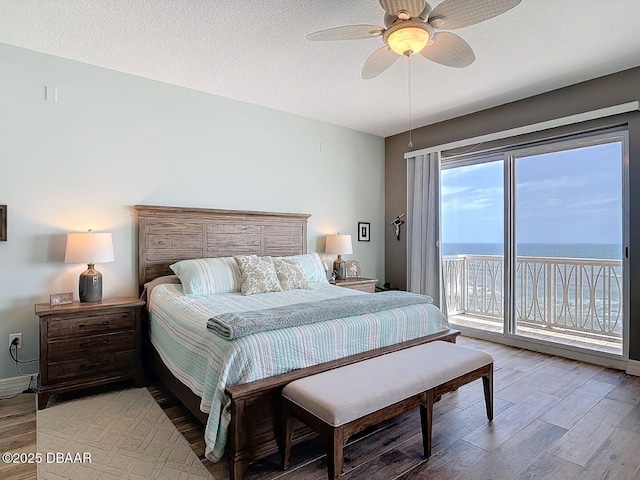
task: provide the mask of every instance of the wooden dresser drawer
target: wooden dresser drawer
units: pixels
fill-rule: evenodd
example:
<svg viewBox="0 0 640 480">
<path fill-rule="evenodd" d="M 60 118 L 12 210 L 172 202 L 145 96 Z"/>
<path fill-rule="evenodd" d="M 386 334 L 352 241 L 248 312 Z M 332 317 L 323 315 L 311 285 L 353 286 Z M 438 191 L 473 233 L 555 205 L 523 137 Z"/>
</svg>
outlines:
<svg viewBox="0 0 640 480">
<path fill-rule="evenodd" d="M 125 351 L 127 352 L 110 353 L 99 355 L 94 355 L 88 358 L 84 358 L 61 362 L 49 363 L 47 367 L 49 382 L 57 382 L 72 379 L 87 377 L 95 377 L 113 372 L 134 368 L 136 365 L 136 351 Z"/>
<path fill-rule="evenodd" d="M 369 293 L 375 293 L 375 286 L 377 282 L 377 279 L 357 278 L 348 278 L 346 279 L 338 279 L 331 282 L 337 286 L 356 290 Z"/>
<path fill-rule="evenodd" d="M 355 285 L 340 285 L 343 287 L 365 292 L 370 293 L 375 293 L 375 284 L 357 284 Z"/>
<path fill-rule="evenodd" d="M 105 333 L 121 330 L 132 330 L 136 328 L 136 314 L 133 312 L 124 312 L 105 315 L 86 316 L 69 318 L 53 318 L 49 319 L 47 336 L 49 340 L 67 338 Z"/>
<path fill-rule="evenodd" d="M 79 358 L 90 358 L 94 355 L 120 351 L 135 350 L 136 346 L 136 341 L 135 330 L 129 330 L 124 332 L 120 332 L 98 335 L 82 336 L 64 340 L 52 341 L 48 342 L 48 362 L 61 362 Z"/>
</svg>

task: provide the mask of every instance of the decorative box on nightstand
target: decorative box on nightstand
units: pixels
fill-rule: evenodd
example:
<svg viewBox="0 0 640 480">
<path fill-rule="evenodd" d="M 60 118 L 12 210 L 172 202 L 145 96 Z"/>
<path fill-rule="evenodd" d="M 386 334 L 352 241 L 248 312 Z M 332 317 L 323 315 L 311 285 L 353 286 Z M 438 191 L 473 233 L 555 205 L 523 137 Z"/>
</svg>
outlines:
<svg viewBox="0 0 640 480">
<path fill-rule="evenodd" d="M 54 394 L 133 378 L 138 385 L 142 385 L 142 372 L 140 358 L 140 311 L 145 302 L 134 297 L 121 298 L 105 299 L 100 302 L 84 303 L 75 302 L 67 305 L 51 306 L 47 304 L 35 304 L 35 313 L 39 318 L 40 342 L 40 370 L 38 386 L 38 409 L 45 408 L 50 396 Z"/>
<path fill-rule="evenodd" d="M 329 282 L 341 287 L 349 288 L 359 290 L 365 292 L 371 293 L 375 293 L 375 287 L 378 279 L 358 278 L 347 278 L 343 279 L 339 279 Z"/>
</svg>

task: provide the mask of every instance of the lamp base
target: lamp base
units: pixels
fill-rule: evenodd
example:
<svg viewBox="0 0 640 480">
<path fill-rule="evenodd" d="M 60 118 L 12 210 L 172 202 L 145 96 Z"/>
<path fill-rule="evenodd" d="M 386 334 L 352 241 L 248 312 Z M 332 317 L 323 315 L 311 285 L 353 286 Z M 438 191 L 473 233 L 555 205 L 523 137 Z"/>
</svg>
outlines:
<svg viewBox="0 0 640 480">
<path fill-rule="evenodd" d="M 79 276 L 79 301 L 85 303 L 102 301 L 102 274 L 94 269 L 94 264 L 88 264 L 88 269 Z"/>
<path fill-rule="evenodd" d="M 333 263 L 333 270 L 335 274 L 335 278 L 338 279 L 345 279 L 347 274 L 346 269 L 346 263 L 342 258 L 340 254 L 338 254 L 337 258 Z"/>
</svg>

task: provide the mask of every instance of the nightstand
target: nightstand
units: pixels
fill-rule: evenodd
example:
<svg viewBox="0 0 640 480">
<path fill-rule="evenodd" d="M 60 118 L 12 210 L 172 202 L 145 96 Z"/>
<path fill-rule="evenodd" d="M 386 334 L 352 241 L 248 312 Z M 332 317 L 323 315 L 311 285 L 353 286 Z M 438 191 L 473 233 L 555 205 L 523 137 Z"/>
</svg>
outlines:
<svg viewBox="0 0 640 480">
<path fill-rule="evenodd" d="M 345 279 L 337 279 L 329 283 L 342 287 L 359 290 L 365 292 L 371 293 L 375 293 L 375 287 L 378 279 L 358 278 L 347 278 Z"/>
<path fill-rule="evenodd" d="M 67 305 L 51 306 L 46 303 L 35 305 L 35 313 L 39 318 L 40 344 L 40 371 L 38 381 L 38 409 L 45 409 L 50 395 L 133 378 L 138 385 L 142 385 L 142 372 L 140 358 L 140 311 L 145 302 L 134 297 L 105 299 L 99 302 L 85 303 L 75 302 Z"/>
</svg>

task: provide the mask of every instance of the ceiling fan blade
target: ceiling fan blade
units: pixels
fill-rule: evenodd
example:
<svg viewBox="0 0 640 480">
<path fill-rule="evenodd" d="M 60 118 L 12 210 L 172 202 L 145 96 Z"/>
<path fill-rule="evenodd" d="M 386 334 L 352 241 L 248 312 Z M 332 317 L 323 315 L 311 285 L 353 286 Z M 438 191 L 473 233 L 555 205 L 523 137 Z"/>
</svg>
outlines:
<svg viewBox="0 0 640 480">
<path fill-rule="evenodd" d="M 449 32 L 439 32 L 434 35 L 434 43 L 424 47 L 420 53 L 425 57 L 437 63 L 447 66 L 459 68 L 463 68 L 472 64 L 475 60 L 475 55 L 472 49 L 466 41 L 457 35 Z"/>
<path fill-rule="evenodd" d="M 374 25 L 363 24 L 361 25 L 350 25 L 332 28 L 308 34 L 306 38 L 313 41 L 333 41 L 346 40 L 361 39 L 379 36 L 384 33 L 385 29 L 382 27 Z"/>
<path fill-rule="evenodd" d="M 387 13 L 385 13 L 384 18 L 384 24 L 387 29 L 396 21 L 398 20 L 398 18 L 394 16 L 392 16 Z"/>
<path fill-rule="evenodd" d="M 429 21 L 435 27 L 439 29 L 449 30 L 461 28 L 476 24 L 485 21 L 502 14 L 513 8 L 519 4 L 522 0 L 443 0 L 431 13 L 429 17 Z"/>
<path fill-rule="evenodd" d="M 408 12 L 411 18 L 418 17 L 425 7 L 425 0 L 379 0 L 382 8 L 391 16 L 398 17 L 398 12 L 403 11 L 403 10 Z"/>
<path fill-rule="evenodd" d="M 391 66 L 399 57 L 395 52 L 385 45 L 371 54 L 364 64 L 362 71 L 362 78 L 366 80 L 374 78 L 379 75 Z"/>
</svg>

